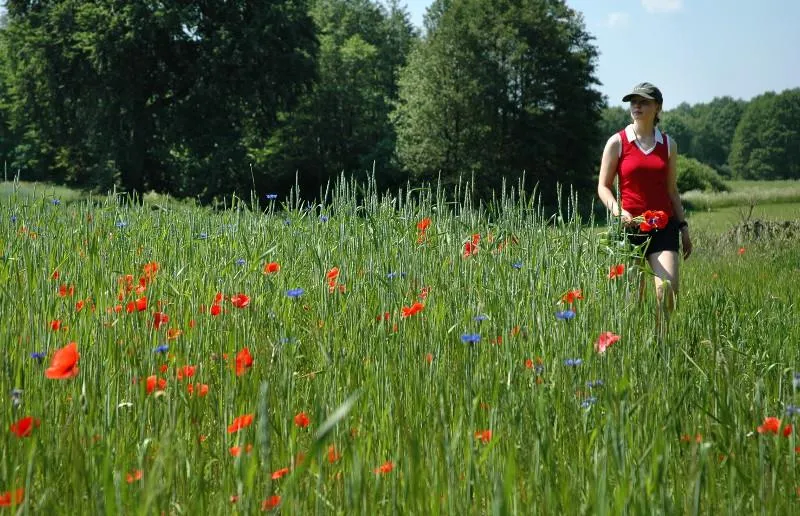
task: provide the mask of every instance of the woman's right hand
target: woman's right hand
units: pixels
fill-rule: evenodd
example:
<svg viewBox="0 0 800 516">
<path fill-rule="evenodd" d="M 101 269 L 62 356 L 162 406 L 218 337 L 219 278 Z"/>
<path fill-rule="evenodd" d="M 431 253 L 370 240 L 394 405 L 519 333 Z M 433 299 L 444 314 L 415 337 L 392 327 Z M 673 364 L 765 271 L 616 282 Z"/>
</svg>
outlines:
<svg viewBox="0 0 800 516">
<path fill-rule="evenodd" d="M 620 213 L 620 218 L 623 225 L 623 226 L 628 227 L 635 225 L 633 221 L 633 217 L 632 216 L 628 211 L 623 209 Z"/>
</svg>

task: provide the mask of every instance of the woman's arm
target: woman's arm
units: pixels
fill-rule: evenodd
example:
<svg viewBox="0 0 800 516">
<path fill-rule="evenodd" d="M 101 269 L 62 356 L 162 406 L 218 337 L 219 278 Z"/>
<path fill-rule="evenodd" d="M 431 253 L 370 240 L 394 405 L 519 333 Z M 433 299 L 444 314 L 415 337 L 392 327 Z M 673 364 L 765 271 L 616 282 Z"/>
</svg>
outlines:
<svg viewBox="0 0 800 516">
<path fill-rule="evenodd" d="M 603 151 L 597 189 L 598 196 L 605 207 L 610 211 L 613 216 L 621 216 L 624 224 L 629 223 L 632 217 L 627 211 L 621 210 L 618 203 L 612 188 L 617 174 L 616 172 L 620 154 L 621 144 L 618 134 L 614 134 L 608 140 Z"/>
<path fill-rule="evenodd" d="M 670 149 L 670 154 L 668 166 L 668 193 L 672 203 L 674 216 L 677 220 L 681 222 L 685 221 L 685 213 L 682 204 L 677 186 L 677 143 L 671 138 L 669 139 Z M 688 258 L 692 251 L 692 244 L 687 224 L 680 229 L 684 259 Z"/>
</svg>

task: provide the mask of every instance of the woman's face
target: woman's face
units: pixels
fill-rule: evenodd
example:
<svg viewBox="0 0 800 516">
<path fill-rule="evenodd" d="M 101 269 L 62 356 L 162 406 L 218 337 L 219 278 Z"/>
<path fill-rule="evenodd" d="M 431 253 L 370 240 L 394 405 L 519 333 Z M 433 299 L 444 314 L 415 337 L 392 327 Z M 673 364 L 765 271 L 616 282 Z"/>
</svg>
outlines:
<svg viewBox="0 0 800 516">
<path fill-rule="evenodd" d="M 660 110 L 660 106 L 653 100 L 638 96 L 635 96 L 630 99 L 630 111 L 633 119 L 636 120 L 640 119 L 643 120 L 653 120 Z"/>
</svg>

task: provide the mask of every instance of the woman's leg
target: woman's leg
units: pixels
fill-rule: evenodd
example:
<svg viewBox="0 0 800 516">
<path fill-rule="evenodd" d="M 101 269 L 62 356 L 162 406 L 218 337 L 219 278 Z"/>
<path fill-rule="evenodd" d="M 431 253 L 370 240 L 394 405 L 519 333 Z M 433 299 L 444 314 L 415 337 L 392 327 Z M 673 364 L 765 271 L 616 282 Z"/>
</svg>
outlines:
<svg viewBox="0 0 800 516">
<path fill-rule="evenodd" d="M 654 274 L 657 300 L 656 319 L 656 327 L 661 338 L 666 334 L 669 321 L 669 317 L 675 307 L 679 289 L 679 256 L 677 251 L 661 251 L 650 254 L 647 258 L 649 264 Z"/>
</svg>

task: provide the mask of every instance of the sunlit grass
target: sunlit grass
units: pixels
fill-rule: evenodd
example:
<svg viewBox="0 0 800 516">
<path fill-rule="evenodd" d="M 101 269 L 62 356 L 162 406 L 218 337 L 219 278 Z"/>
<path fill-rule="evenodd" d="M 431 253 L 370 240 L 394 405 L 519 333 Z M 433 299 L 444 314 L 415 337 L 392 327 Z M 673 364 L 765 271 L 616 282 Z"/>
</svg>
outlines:
<svg viewBox="0 0 800 516">
<path fill-rule="evenodd" d="M 5 394 L 19 389 L 17 409 L 9 396 L 2 405 L 0 492 L 25 487 L 25 509 L 46 514 L 77 513 L 207 514 L 252 513 L 275 495 L 288 513 L 572 513 L 795 512 L 797 504 L 796 436 L 760 435 L 756 430 L 767 415 L 784 418 L 787 405 L 798 402 L 792 382 L 799 351 L 797 295 L 786 279 L 800 275 L 798 246 L 729 241 L 710 224 L 696 236 L 697 253 L 682 268 L 681 297 L 666 343 L 654 338 L 652 287 L 644 302 L 638 299 L 631 267 L 617 279 L 608 279 L 609 266 L 630 262 L 624 249 L 605 239 L 605 230 L 564 210 L 564 224 L 552 224 L 530 199 L 506 196 L 489 212 L 466 201 L 450 204 L 438 190 L 380 196 L 368 185 L 339 184 L 324 207 L 289 200 L 263 201 L 257 210 L 235 200 L 223 213 L 175 203 L 155 209 L 113 197 L 67 203 L 49 191 L 37 197 L 11 197 L 0 206 L 2 340 L 6 344 L 0 387 Z M 73 340 L 81 353 L 78 377 L 52 381 L 43 375 L 55 351 Z M 191 384 L 208 384 L 208 396 L 190 396 L 175 370 L 184 365 L 197 366 Z M 134 287 L 153 261 L 160 265 L 142 293 L 129 292 L 119 278 L 131 273 Z M 565 292 L 581 289 L 574 320 L 559 320 Z M 25 415 L 42 423 L 23 439 L 6 430 Z M 622 336 L 605 354 L 597 354 L 593 344 L 605 330 Z M 246 346 L 253 355 L 253 366 L 237 377 L 234 357 Z M 254 414 L 254 424 L 235 433 L 226 431 L 237 416 Z M 163 391 L 147 394 L 145 379 L 153 374 L 168 381 Z M 148 309 L 127 314 L 127 302 L 146 295 Z M 463 258 L 464 243 L 480 234 L 478 254 Z M 208 313 L 218 291 L 224 295 L 219 317 Z M 403 319 L 400 312 L 419 301 L 424 310 Z M 249 295 L 249 305 L 236 309 L 229 296 Z M 308 428 L 297 427 L 294 417 L 302 411 L 311 419 Z M 75 286 L 74 296 L 58 296 L 59 285 Z M 168 315 L 168 323 L 154 328 L 155 311 Z M 427 216 L 432 224 L 421 236 L 416 224 Z M 280 272 L 264 274 L 267 262 L 280 263 Z M 327 276 L 334 266 L 340 269 L 333 286 Z M 58 318 L 66 328 L 54 331 L 50 323 Z M 282 467 L 291 469 L 287 476 L 272 478 Z M 304 289 L 297 299 L 286 295 L 292 289 Z M 459 189 L 451 198 L 469 198 Z M 41 362 L 30 355 L 47 353 Z"/>
</svg>

